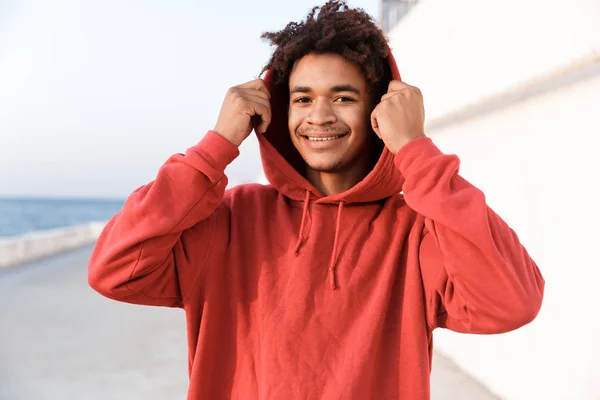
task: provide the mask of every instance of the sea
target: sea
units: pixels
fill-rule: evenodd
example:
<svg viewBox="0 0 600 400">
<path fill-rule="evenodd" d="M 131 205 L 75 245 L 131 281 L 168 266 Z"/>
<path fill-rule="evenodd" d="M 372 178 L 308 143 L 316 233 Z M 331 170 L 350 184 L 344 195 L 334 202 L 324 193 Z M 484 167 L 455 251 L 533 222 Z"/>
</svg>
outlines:
<svg viewBox="0 0 600 400">
<path fill-rule="evenodd" d="M 122 208 L 125 200 L 85 199 L 68 199 L 18 198 L 0 198 L 0 238 L 6 237 L 19 236 L 27 233 L 74 226 L 95 222 L 106 222 Z"/>
</svg>

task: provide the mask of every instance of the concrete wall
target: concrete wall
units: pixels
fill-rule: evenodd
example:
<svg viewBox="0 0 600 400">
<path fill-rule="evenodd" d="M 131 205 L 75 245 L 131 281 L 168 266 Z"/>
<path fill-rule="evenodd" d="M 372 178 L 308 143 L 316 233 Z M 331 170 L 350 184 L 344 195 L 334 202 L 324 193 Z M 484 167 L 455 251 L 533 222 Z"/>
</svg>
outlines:
<svg viewBox="0 0 600 400">
<path fill-rule="evenodd" d="M 600 1 L 544 2 L 535 0 L 492 2 L 428 0 L 421 4 L 390 34 L 392 46 L 405 80 L 423 90 L 426 106 L 428 134 L 446 152 L 458 154 L 462 161 L 461 174 L 485 192 L 489 203 L 515 230 L 539 266 L 547 282 L 544 304 L 538 318 L 528 326 L 508 334 L 489 336 L 462 335 L 440 329 L 435 334 L 436 348 L 451 357 L 457 364 L 504 398 L 514 400 L 546 399 L 600 399 L 600 322 L 596 315 L 598 301 L 595 287 L 600 278 L 599 233 L 600 160 L 598 156 L 600 131 Z"/>
<path fill-rule="evenodd" d="M 495 337 L 476 337 L 437 332 L 436 343 L 441 350 L 452 357 L 458 364 L 488 385 L 492 390 L 508 399 L 600 399 L 600 322 L 596 317 L 597 283 L 600 279 L 600 262 L 597 249 L 600 236 L 595 230 L 600 224 L 600 210 L 598 206 L 600 162 L 596 145 L 600 131 L 600 73 L 594 77 L 499 110 L 435 131 L 430 134 L 444 151 L 458 154 L 462 161 L 462 174 L 486 193 L 488 202 L 515 230 L 538 264 L 547 282 L 546 295 L 541 313 L 534 323 L 520 331 Z"/>
</svg>

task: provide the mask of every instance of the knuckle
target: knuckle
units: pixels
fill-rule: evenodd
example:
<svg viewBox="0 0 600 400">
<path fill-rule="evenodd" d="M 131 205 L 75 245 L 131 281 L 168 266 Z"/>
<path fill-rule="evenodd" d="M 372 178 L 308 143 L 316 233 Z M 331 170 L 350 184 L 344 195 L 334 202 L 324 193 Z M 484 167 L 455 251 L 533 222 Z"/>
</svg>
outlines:
<svg viewBox="0 0 600 400">
<path fill-rule="evenodd" d="M 235 95 L 233 99 L 234 105 L 239 108 L 246 108 L 248 105 L 248 101 L 247 103 L 246 99 L 239 95 Z"/>
<path fill-rule="evenodd" d="M 228 91 L 228 96 L 232 101 L 236 102 L 240 100 L 241 100 L 242 97 L 240 91 L 237 89 L 230 89 L 229 93 Z"/>
<path fill-rule="evenodd" d="M 395 80 L 390 81 L 390 82 L 389 86 L 392 87 L 397 87 L 397 88 L 405 86 L 406 84 L 400 80 L 395 79 Z"/>
</svg>

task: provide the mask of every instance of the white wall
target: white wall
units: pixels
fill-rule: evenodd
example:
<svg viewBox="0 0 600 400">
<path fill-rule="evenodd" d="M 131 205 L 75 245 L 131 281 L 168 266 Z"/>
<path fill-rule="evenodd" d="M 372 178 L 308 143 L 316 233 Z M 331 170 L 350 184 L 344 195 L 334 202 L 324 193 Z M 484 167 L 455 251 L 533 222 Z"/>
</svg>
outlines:
<svg viewBox="0 0 600 400">
<path fill-rule="evenodd" d="M 462 112 L 476 104 L 524 90 L 529 87 L 600 59 L 600 0 L 512 0 L 494 1 L 468 0 L 422 0 L 389 34 L 391 46 L 404 80 L 419 87 L 427 97 L 427 114 L 430 123 L 439 122 L 449 115 Z"/>
<path fill-rule="evenodd" d="M 547 282 L 544 302 L 538 318 L 528 326 L 508 334 L 489 336 L 463 335 L 441 330 L 435 332 L 435 346 L 503 398 L 511 400 L 600 399 L 600 321 L 597 315 L 599 301 L 596 289 L 600 276 L 600 234 L 595 230 L 600 224 L 600 151 L 600 2 L 584 0 L 567 2 L 529 0 L 494 2 L 428 0 L 414 10 L 391 34 L 392 47 L 406 81 L 423 89 L 426 106 L 428 133 L 445 152 L 458 154 L 462 161 L 461 174 L 485 192 L 489 203 L 515 230 L 539 266 Z"/>
<path fill-rule="evenodd" d="M 543 307 L 537 319 L 529 326 L 510 334 L 485 337 L 459 335 L 440 331 L 436 332 L 436 345 L 469 372 L 506 399 L 600 399 L 600 320 L 597 316 L 599 302 L 597 288 L 600 277 L 600 235 L 596 229 L 600 226 L 599 189 L 600 160 L 597 147 L 600 141 L 600 72 L 595 77 L 464 122 L 431 132 L 430 136 L 444 151 L 458 154 L 462 161 L 461 174 L 486 193 L 488 202 L 515 230 L 539 266 L 547 282 Z"/>
</svg>

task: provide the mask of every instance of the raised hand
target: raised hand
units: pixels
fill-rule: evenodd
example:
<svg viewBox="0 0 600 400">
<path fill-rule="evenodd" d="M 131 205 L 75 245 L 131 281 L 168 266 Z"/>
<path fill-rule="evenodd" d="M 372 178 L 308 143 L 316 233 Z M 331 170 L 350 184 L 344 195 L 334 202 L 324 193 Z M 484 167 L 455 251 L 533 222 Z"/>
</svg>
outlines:
<svg viewBox="0 0 600 400">
<path fill-rule="evenodd" d="M 214 131 L 218 133 L 233 144 L 239 146 L 249 135 L 253 128 L 259 133 L 264 133 L 271 122 L 271 116 L 270 95 L 267 87 L 265 83 L 262 79 L 257 79 L 252 81 L 230 88 L 225 96 Z"/>
</svg>

